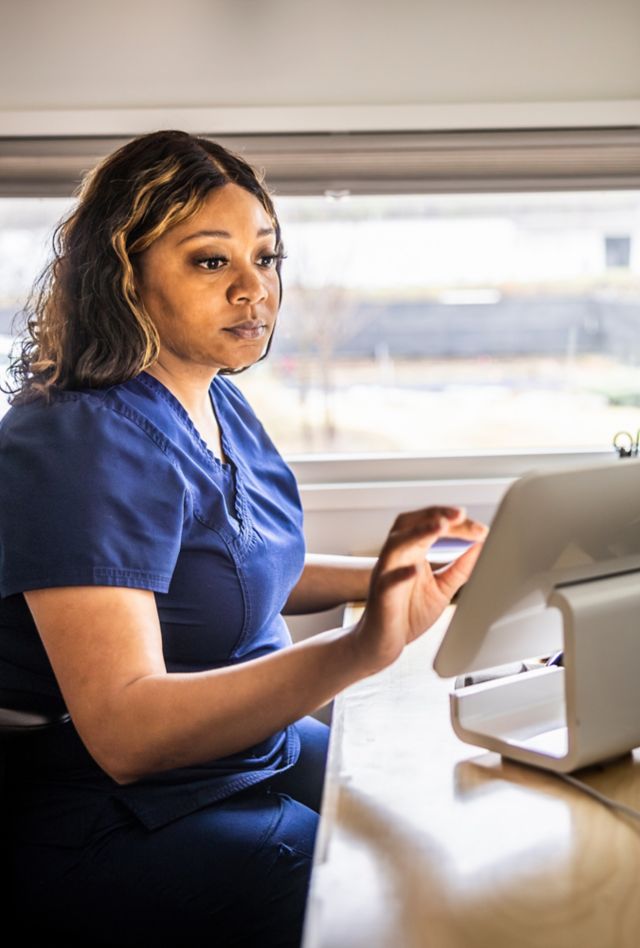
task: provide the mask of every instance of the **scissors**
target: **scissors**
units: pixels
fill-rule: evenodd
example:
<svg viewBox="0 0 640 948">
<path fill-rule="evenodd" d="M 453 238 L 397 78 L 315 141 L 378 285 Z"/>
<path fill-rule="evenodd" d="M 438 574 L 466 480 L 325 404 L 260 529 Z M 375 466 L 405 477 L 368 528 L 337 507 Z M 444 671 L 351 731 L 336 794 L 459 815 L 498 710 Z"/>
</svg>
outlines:
<svg viewBox="0 0 640 948">
<path fill-rule="evenodd" d="M 613 440 L 613 448 L 617 451 L 620 458 L 631 457 L 637 456 L 639 452 L 640 442 L 640 431 L 639 429 L 634 438 L 628 431 L 620 431 L 615 434 Z"/>
</svg>

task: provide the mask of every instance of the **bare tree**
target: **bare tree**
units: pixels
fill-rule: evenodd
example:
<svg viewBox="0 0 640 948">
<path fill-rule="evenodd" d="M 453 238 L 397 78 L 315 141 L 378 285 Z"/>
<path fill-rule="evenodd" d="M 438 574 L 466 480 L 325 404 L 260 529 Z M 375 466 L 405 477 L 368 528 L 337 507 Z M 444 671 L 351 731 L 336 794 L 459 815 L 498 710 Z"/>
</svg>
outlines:
<svg viewBox="0 0 640 948">
<path fill-rule="evenodd" d="M 302 357 L 298 362 L 298 380 L 301 400 L 304 404 L 313 385 L 314 368 L 319 377 L 319 386 L 323 394 L 323 429 L 325 438 L 329 444 L 336 439 L 336 422 L 333 411 L 334 373 L 335 355 L 343 343 L 350 339 L 357 331 L 361 322 L 358 316 L 357 306 L 348 290 L 343 286 L 330 284 L 320 288 L 298 284 L 288 287 L 287 322 L 290 335 L 296 342 L 298 350 Z"/>
</svg>

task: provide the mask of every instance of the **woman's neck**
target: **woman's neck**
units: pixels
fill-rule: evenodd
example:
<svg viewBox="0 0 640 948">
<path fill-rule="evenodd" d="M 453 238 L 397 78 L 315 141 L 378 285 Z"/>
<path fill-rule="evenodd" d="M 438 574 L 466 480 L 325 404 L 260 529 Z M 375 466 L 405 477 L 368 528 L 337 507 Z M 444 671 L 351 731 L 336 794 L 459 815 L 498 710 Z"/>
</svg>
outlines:
<svg viewBox="0 0 640 948">
<path fill-rule="evenodd" d="M 191 366 L 174 365 L 171 360 L 162 356 L 145 371 L 164 385 L 180 402 L 192 418 L 205 416 L 211 411 L 209 393 L 210 386 L 218 371 Z"/>
</svg>

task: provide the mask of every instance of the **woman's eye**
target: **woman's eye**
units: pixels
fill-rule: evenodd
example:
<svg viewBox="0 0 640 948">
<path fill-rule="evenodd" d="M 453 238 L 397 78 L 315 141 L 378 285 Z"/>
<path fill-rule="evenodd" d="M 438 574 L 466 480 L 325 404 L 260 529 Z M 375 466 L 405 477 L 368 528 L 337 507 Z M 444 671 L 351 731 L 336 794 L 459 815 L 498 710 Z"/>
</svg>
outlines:
<svg viewBox="0 0 640 948">
<path fill-rule="evenodd" d="M 210 256 L 201 258 L 196 261 L 197 265 L 204 269 L 211 271 L 219 270 L 226 262 L 226 258 L 217 256 Z"/>
<path fill-rule="evenodd" d="M 195 262 L 198 267 L 211 272 L 219 270 L 230 262 L 227 257 L 215 255 L 207 255 L 196 259 Z M 273 269 L 283 257 L 283 253 L 274 251 L 273 253 L 269 253 L 259 254 L 257 258 L 257 265 L 265 269 Z"/>
<path fill-rule="evenodd" d="M 264 254 L 260 255 L 259 260 L 260 265 L 265 268 L 271 268 L 275 267 L 278 261 L 282 259 L 282 255 L 278 253 L 274 253 L 270 254 Z"/>
</svg>

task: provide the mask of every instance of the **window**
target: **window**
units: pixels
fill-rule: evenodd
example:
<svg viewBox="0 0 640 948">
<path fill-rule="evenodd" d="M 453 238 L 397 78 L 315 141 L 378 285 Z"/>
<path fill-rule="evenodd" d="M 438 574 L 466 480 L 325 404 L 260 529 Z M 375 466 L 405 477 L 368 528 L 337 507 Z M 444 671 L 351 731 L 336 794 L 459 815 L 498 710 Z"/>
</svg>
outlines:
<svg viewBox="0 0 640 948">
<path fill-rule="evenodd" d="M 19 321 L 15 318 L 24 305 L 34 280 L 44 267 L 50 255 L 52 233 L 56 224 L 74 203 L 70 198 L 0 198 L 0 373 L 6 373 L 14 332 L 19 329 Z M 0 413 L 4 413 L 8 407 L 7 396 L 0 391 Z"/>
<path fill-rule="evenodd" d="M 370 135 L 247 136 L 226 141 L 264 169 L 275 192 L 289 256 L 284 265 L 284 302 L 270 359 L 237 378 L 280 447 L 289 455 L 396 453 L 445 455 L 497 451 L 609 450 L 615 431 L 640 429 L 640 140 L 637 130 L 597 130 Z M 104 139 L 12 140 L 0 144 L 0 231 L 0 326 L 6 351 L 10 320 L 44 261 L 49 232 L 68 206 L 79 173 L 122 142 Z"/>
<path fill-rule="evenodd" d="M 410 196 L 354 196 L 337 199 L 284 197 L 277 200 L 289 256 L 285 263 L 285 295 L 275 342 L 269 360 L 239 379 L 278 442 L 287 453 L 435 452 L 609 448 L 615 430 L 640 428 L 640 191 L 612 191 Z M 610 237 L 613 230 L 627 234 L 624 240 Z"/>
</svg>

